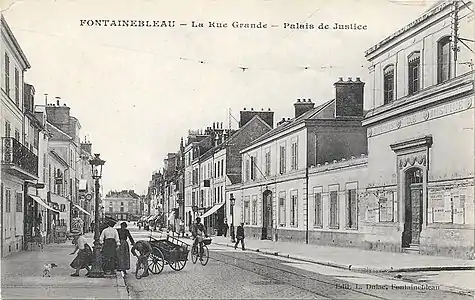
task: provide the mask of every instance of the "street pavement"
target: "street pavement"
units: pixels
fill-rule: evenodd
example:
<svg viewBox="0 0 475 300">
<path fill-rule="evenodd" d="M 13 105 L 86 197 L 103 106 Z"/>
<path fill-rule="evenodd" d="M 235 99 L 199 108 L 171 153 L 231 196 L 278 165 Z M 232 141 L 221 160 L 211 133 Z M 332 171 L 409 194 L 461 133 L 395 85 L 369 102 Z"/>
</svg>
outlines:
<svg viewBox="0 0 475 300">
<path fill-rule="evenodd" d="M 441 290 L 439 285 L 420 282 L 412 283 L 393 278 L 382 277 L 378 274 L 361 273 L 300 260 L 291 259 L 284 257 L 269 255 L 254 251 L 244 251 L 213 243 L 209 246 L 210 254 L 209 263 L 205 266 L 188 261 L 184 269 L 176 272 L 166 265 L 161 273 L 137 280 L 134 276 L 134 268 L 125 277 L 130 297 L 134 299 L 197 299 L 201 298 L 220 299 L 254 299 L 258 298 L 275 299 L 290 299 L 306 298 L 329 299 L 419 299 L 423 298 L 434 299 L 473 299 L 470 295 Z M 131 231 L 135 240 L 148 239 L 150 232 L 139 231 L 131 226 Z M 155 238 L 165 237 L 166 234 L 152 233 Z M 184 238 L 185 242 L 191 244 L 192 240 Z M 135 258 L 130 264 L 135 268 Z M 213 242 L 220 238 L 214 237 Z"/>
<path fill-rule="evenodd" d="M 123 280 L 119 273 L 119 277 L 115 276 L 109 276 L 105 278 L 88 278 L 84 276 L 86 271 L 81 269 L 80 277 L 72 277 L 70 276 L 74 271 L 69 265 L 75 256 L 69 254 L 75 249 L 70 240 L 63 244 L 51 244 L 45 245 L 43 250 L 37 249 L 12 254 L 2 259 L 1 264 L 1 299 L 98 299 L 128 299 L 127 291 Z M 51 270 L 51 277 L 43 277 L 42 274 L 45 263 L 55 263 L 59 266 Z M 90 245 L 92 245 L 92 234 L 85 235 Z"/>
</svg>

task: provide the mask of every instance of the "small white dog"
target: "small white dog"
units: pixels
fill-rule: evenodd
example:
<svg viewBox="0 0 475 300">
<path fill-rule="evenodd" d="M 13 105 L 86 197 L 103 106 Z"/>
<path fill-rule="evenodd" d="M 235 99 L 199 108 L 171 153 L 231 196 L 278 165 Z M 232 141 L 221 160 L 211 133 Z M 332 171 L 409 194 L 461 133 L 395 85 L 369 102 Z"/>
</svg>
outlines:
<svg viewBox="0 0 475 300">
<path fill-rule="evenodd" d="M 57 266 L 55 263 L 51 263 L 49 264 L 45 264 L 44 266 L 43 273 L 43 277 L 51 277 L 51 271 L 54 267 L 58 267 Z"/>
</svg>

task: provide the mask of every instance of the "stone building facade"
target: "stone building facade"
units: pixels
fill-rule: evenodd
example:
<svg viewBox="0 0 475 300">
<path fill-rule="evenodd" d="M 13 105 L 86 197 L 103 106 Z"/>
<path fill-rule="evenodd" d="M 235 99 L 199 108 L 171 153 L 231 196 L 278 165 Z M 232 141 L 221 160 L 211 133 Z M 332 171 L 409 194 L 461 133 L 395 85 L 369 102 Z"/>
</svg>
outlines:
<svg viewBox="0 0 475 300">
<path fill-rule="evenodd" d="M 473 196 L 474 172 L 473 148 L 474 144 L 474 126 L 473 94 L 474 90 L 473 55 L 473 44 L 467 45 L 462 39 L 474 36 L 473 2 L 439 1 L 421 17 L 369 49 L 366 54 L 370 67 L 371 96 L 368 103 L 371 109 L 363 122 L 367 130 L 369 150 L 368 167 L 368 188 L 359 200 L 365 217 L 361 222 L 361 229 L 370 248 L 398 251 L 414 251 L 427 254 L 436 254 L 461 257 L 468 257 L 474 252 L 474 200 Z"/>
</svg>

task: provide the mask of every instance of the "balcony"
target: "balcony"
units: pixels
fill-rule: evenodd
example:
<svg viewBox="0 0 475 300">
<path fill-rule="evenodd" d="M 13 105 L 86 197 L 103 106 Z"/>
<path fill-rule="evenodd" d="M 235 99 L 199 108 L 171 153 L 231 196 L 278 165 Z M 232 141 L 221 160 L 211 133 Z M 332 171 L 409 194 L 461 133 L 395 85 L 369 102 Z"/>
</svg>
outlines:
<svg viewBox="0 0 475 300">
<path fill-rule="evenodd" d="M 2 161 L 1 159 L 2 170 L 3 170 L 12 175 L 20 178 L 24 180 L 38 180 L 38 157 L 31 151 L 14 138 L 10 137 L 2 137 Z"/>
</svg>

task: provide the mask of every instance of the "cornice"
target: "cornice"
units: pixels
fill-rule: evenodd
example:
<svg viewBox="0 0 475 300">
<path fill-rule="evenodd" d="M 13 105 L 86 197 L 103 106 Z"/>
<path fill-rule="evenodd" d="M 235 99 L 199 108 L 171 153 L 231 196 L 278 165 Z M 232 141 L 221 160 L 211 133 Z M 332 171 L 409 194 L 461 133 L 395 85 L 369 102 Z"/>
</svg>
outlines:
<svg viewBox="0 0 475 300">
<path fill-rule="evenodd" d="M 2 13 L 1 18 L 2 29 L 5 29 L 6 37 L 5 35 L 5 40 L 10 41 L 13 46 L 12 49 L 15 50 L 14 52 L 16 56 L 19 56 L 23 69 L 27 69 L 31 68 L 31 66 L 26 56 L 20 46 L 13 33 L 5 19 Z"/>
</svg>

